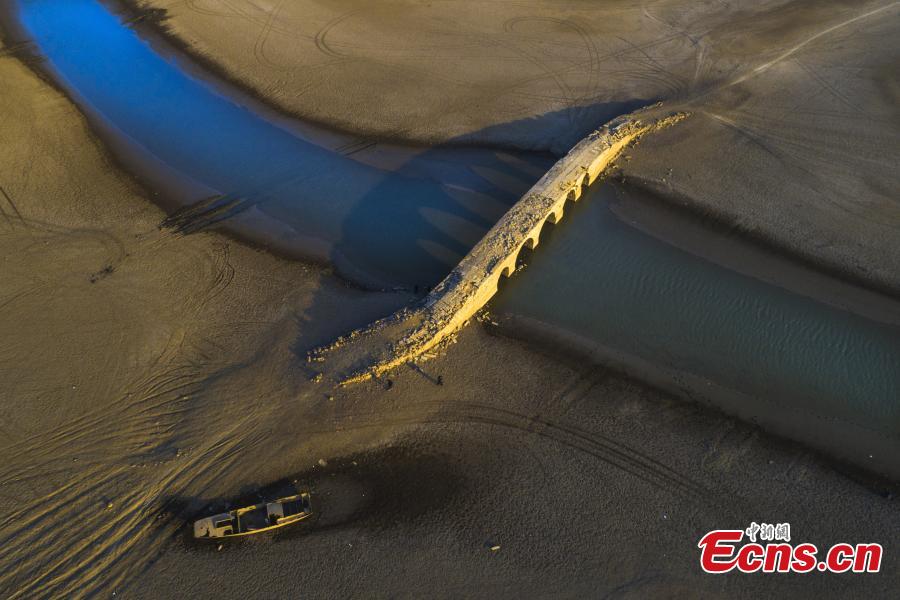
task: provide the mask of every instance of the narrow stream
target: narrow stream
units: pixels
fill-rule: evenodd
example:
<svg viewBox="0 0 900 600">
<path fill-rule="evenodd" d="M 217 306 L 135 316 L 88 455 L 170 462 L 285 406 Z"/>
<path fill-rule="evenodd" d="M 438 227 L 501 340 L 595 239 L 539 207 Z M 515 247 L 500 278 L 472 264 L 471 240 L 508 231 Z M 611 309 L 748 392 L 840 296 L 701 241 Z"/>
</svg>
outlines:
<svg viewBox="0 0 900 600">
<path fill-rule="evenodd" d="M 20 0 L 19 15 L 22 25 L 81 107 L 149 159 L 163 164 L 177 176 L 225 196 L 191 217 L 201 224 L 224 217 L 270 236 L 275 245 L 299 248 L 299 254 L 328 260 L 353 279 L 379 286 L 422 286 L 436 283 L 553 161 L 550 156 L 471 149 L 385 150 L 395 160 L 392 168 L 375 167 L 376 160 L 338 151 L 265 119 L 180 69 L 178 57 L 163 57 L 96 0 Z M 897 450 L 900 439 L 900 333 L 896 326 L 870 320 L 712 263 L 640 231 L 609 211 L 616 192 L 610 185 L 595 186 L 577 209 L 534 255 L 527 270 L 511 279 L 491 307 L 546 337 L 551 335 L 678 393 L 705 400 L 778 431 L 876 469 L 897 470 Z M 185 196 L 185 205 L 201 199 Z"/>
<path fill-rule="evenodd" d="M 552 155 L 502 152 L 479 149 L 421 149 L 386 147 L 359 153 L 364 144 L 345 143 L 334 149 L 320 145 L 332 139 L 288 130 L 257 114 L 182 69 L 177 54 L 163 56 L 97 0 L 27 0 L 19 3 L 19 17 L 26 33 L 48 59 L 63 85 L 100 127 L 134 158 L 129 166 L 149 176 L 160 169 L 183 185 L 182 205 L 200 201 L 206 194 L 226 196 L 194 211 L 187 225 L 192 228 L 220 222 L 296 255 L 332 263 L 348 278 L 373 287 L 423 287 L 437 283 L 553 162 Z M 390 167 L 372 166 L 379 161 Z"/>
</svg>

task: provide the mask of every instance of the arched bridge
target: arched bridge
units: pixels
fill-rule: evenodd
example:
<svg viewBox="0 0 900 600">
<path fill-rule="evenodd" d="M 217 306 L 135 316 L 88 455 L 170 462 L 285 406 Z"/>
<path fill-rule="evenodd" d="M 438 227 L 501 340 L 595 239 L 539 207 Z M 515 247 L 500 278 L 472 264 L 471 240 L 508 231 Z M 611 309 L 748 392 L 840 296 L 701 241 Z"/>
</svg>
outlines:
<svg viewBox="0 0 900 600">
<path fill-rule="evenodd" d="M 651 118 L 640 112 L 616 119 L 584 139 L 554 165 L 489 231 L 446 278 L 418 303 L 311 352 L 308 361 L 321 363 L 321 374 L 336 383 L 347 384 L 379 376 L 396 367 L 418 359 L 449 338 L 483 307 L 497 291 L 500 279 L 511 275 L 524 248 L 535 249 L 546 222 L 555 224 L 562 220 L 567 202 L 576 202 L 588 186 L 600 177 L 622 150 L 646 134 L 672 125 L 686 117 L 686 113 L 672 113 Z"/>
</svg>

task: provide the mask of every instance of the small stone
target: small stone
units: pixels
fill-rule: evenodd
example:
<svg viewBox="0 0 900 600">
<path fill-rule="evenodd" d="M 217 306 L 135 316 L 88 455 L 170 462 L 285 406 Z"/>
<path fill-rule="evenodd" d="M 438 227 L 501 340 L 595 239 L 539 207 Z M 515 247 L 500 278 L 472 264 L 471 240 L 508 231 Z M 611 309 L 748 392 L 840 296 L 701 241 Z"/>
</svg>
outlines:
<svg viewBox="0 0 900 600">
<path fill-rule="evenodd" d="M 113 508 L 113 504 L 110 500 L 110 502 L 108 502 L 106 507 L 107 509 L 111 509 Z"/>
<path fill-rule="evenodd" d="M 502 547 L 498 544 L 495 544 L 490 546 L 490 550 L 493 552 L 497 552 Z"/>
<path fill-rule="evenodd" d="M 318 465 L 322 467 L 326 467 L 328 463 L 327 462 L 324 458 L 320 458 L 317 462 L 318 462 Z"/>
<path fill-rule="evenodd" d="M 223 549 L 223 545 L 222 544 L 218 544 L 217 547 L 217 551 L 221 551 Z"/>
</svg>

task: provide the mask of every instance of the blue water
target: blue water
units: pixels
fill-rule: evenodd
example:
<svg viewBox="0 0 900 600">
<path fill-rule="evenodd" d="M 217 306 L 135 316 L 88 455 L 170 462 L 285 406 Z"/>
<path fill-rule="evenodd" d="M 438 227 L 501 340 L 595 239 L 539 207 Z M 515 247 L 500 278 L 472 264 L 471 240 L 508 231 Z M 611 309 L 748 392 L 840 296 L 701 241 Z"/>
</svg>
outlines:
<svg viewBox="0 0 900 600">
<path fill-rule="evenodd" d="M 387 285 L 429 285 L 441 278 L 552 161 L 546 156 L 517 156 L 480 150 L 427 150 L 390 172 L 370 166 L 275 125 L 182 71 L 175 58 L 163 58 L 95 0 L 21 0 L 21 21 L 74 97 L 152 155 L 187 176 L 239 201 L 238 210 L 254 207 L 299 233 L 326 242 L 333 262 Z M 528 268 L 510 281 L 492 305 L 495 311 L 527 316 L 627 356 L 710 382 L 760 402 L 737 410 L 775 428 L 789 413 L 794 420 L 788 434 L 829 449 L 850 440 L 839 452 L 865 464 L 869 451 L 900 450 L 900 331 L 720 267 L 678 249 L 623 223 L 606 207 L 612 193 L 608 185 L 595 188 L 534 255 Z M 881 455 L 874 458 L 898 471 L 898 459 Z M 842 437 L 842 426 L 864 437 Z"/>
<path fill-rule="evenodd" d="M 482 150 L 425 151 L 409 159 L 401 168 L 388 171 L 369 166 L 282 128 L 225 97 L 207 83 L 187 75 L 174 58 L 161 56 L 97 0 L 24 0 L 19 3 L 21 23 L 60 78 L 79 100 L 150 154 L 191 179 L 229 197 L 220 204 L 238 200 L 235 213 L 254 207 L 301 235 L 316 240 L 340 267 L 383 285 L 430 285 L 441 279 L 493 223 L 537 179 L 553 159 L 543 155 L 515 156 Z M 479 210 L 486 201 L 499 209 Z M 184 198 L 185 204 L 201 198 Z"/>
</svg>

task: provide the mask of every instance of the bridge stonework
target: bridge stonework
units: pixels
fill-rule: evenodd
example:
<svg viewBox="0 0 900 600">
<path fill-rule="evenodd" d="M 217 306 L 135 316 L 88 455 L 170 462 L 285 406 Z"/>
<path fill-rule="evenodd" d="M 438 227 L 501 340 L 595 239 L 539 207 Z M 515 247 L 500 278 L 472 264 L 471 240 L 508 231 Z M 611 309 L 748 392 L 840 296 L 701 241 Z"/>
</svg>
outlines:
<svg viewBox="0 0 900 600">
<path fill-rule="evenodd" d="M 677 112 L 650 117 L 648 111 L 640 111 L 614 120 L 585 138 L 555 164 L 489 231 L 485 236 L 429 294 L 417 303 L 309 353 L 309 363 L 320 363 L 318 377 L 343 385 L 381 376 L 392 369 L 428 356 L 435 347 L 447 341 L 488 303 L 497 291 L 501 277 L 507 277 L 515 273 L 518 257 L 524 248 L 535 249 L 546 222 L 557 223 L 563 218 L 566 203 L 578 201 L 586 188 L 602 175 L 622 150 L 647 134 L 670 126 L 686 118 L 687 113 Z"/>
</svg>

